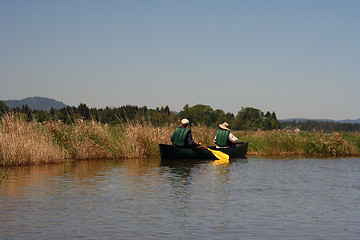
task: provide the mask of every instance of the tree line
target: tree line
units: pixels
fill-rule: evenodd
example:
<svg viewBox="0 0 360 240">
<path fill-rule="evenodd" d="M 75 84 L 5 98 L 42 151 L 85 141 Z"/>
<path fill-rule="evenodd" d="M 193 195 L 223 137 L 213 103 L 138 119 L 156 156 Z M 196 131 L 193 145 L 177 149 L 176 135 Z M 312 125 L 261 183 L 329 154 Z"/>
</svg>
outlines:
<svg viewBox="0 0 360 240">
<path fill-rule="evenodd" d="M 321 121 L 308 120 L 306 121 L 287 121 L 281 122 L 281 128 L 284 129 L 299 129 L 302 131 L 313 131 L 338 132 L 355 132 L 360 131 L 360 124 L 356 123 L 341 123 L 337 122 Z"/>
<path fill-rule="evenodd" d="M 260 129 L 265 130 L 280 129 L 281 126 L 279 121 L 277 119 L 275 112 L 270 113 L 269 111 L 265 114 L 260 110 L 255 108 L 249 107 L 242 107 L 235 117 L 235 115 L 231 113 L 226 113 L 222 110 L 218 109 L 214 110 L 209 106 L 199 104 L 194 106 L 185 105 L 182 111 L 180 111 L 179 116 L 181 118 L 187 118 L 192 123 L 196 124 L 200 123 L 208 126 L 217 127 L 221 123 L 225 122 L 225 121 L 229 123 L 232 129 L 237 130 L 256 130 Z"/>
<path fill-rule="evenodd" d="M 250 107 L 243 108 L 238 112 L 236 116 L 232 113 L 226 113 L 222 110 L 218 109 L 214 110 L 210 106 L 200 104 L 190 107 L 187 103 L 179 113 L 172 112 L 168 106 L 154 109 L 149 109 L 145 106 L 142 107 L 127 105 L 115 108 L 89 108 L 86 104 L 82 103 L 77 107 L 69 106 L 59 109 L 59 110 L 52 108 L 48 111 L 42 110 L 31 110 L 26 104 L 20 108 L 8 108 L 4 102 L 0 101 L 0 113 L 3 114 L 10 111 L 21 115 L 28 121 L 33 121 L 44 122 L 52 120 L 61 121 L 67 124 L 74 123 L 77 119 L 92 120 L 105 124 L 117 124 L 130 121 L 145 122 L 150 122 L 155 126 L 159 126 L 173 123 L 177 123 L 183 118 L 188 118 L 193 125 L 202 124 L 207 126 L 216 127 L 221 123 L 228 122 L 234 130 L 255 130 L 260 129 L 264 130 L 279 129 L 281 126 L 279 121 L 277 120 L 275 112 L 265 114 L 258 109 Z"/>
<path fill-rule="evenodd" d="M 86 120 L 91 120 L 105 124 L 118 124 L 130 121 L 145 122 L 150 122 L 155 126 L 162 126 L 168 124 L 177 123 L 183 118 L 189 119 L 191 124 L 195 125 L 200 124 L 216 128 L 221 123 L 228 122 L 233 130 L 254 130 L 293 129 L 299 128 L 302 131 L 323 131 L 327 132 L 340 131 L 360 131 L 360 124 L 352 123 L 322 122 L 310 120 L 303 122 L 292 121 L 284 122 L 279 122 L 275 112 L 267 112 L 265 113 L 258 109 L 251 107 L 242 107 L 235 116 L 233 113 L 226 113 L 220 109 L 214 109 L 207 105 L 198 104 L 190 107 L 187 103 L 179 113 L 171 112 L 168 106 L 153 109 L 149 109 L 145 106 L 142 107 L 127 105 L 115 108 L 89 108 L 86 104 L 82 103 L 77 107 L 73 106 L 69 106 L 59 109 L 50 108 L 50 111 L 38 110 L 32 110 L 26 105 L 19 108 L 10 108 L 2 101 L 0 101 L 0 115 L 9 112 L 20 114 L 28 121 L 33 121 L 44 122 L 52 120 L 61 121 L 67 124 L 71 124 L 79 119 Z"/>
<path fill-rule="evenodd" d="M 161 125 L 174 122 L 177 120 L 177 116 L 172 112 L 170 110 L 168 106 L 154 109 L 149 109 L 145 106 L 141 107 L 128 105 L 116 108 L 109 108 L 109 107 L 97 109 L 98 108 L 89 108 L 86 104 L 82 103 L 77 107 L 73 106 L 69 106 L 59 109 L 51 108 L 50 111 L 40 110 L 31 110 L 28 105 L 25 105 L 20 108 L 19 107 L 13 108 L 9 108 L 0 100 L 0 114 L 11 112 L 17 114 L 21 114 L 26 121 L 33 121 L 44 122 L 54 120 L 63 122 L 70 125 L 79 119 L 85 120 L 91 120 L 105 124 L 117 124 L 131 121 L 146 122 L 150 122 L 155 125 Z"/>
</svg>

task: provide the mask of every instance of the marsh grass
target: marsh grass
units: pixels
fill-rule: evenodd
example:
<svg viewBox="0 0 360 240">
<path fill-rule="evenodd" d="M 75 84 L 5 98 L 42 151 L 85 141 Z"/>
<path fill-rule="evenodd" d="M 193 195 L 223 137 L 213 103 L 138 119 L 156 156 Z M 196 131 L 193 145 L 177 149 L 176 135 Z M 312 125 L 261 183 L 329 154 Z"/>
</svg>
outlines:
<svg viewBox="0 0 360 240">
<path fill-rule="evenodd" d="M 278 130 L 274 131 L 266 131 L 248 132 L 250 131 L 238 132 L 236 135 L 240 138 L 249 140 L 249 154 L 258 155 L 298 155 L 321 156 L 356 156 L 360 155 L 360 137 L 359 133 L 345 133 L 341 134 L 337 132 L 327 134 L 320 132 L 295 132 L 283 130 Z"/>
<path fill-rule="evenodd" d="M 50 163 L 57 162 L 64 158 L 63 152 L 61 150 L 57 145 L 53 143 L 53 137 L 50 132 L 49 129 L 36 122 L 27 122 L 23 119 L 13 114 L 7 114 L 2 117 L 0 125 L 0 165 L 19 165 L 33 163 L 31 164 Z"/>
<path fill-rule="evenodd" d="M 43 124 L 36 122 L 26 122 L 21 115 L 9 114 L 3 116 L 0 123 L 0 166 L 32 164 L 53 163 L 70 160 L 128 158 L 138 158 L 159 157 L 158 143 L 170 144 L 170 137 L 178 125 L 174 123 L 166 126 L 157 127 L 145 122 L 129 122 L 116 125 L 105 125 L 92 121 L 86 121 L 78 120 L 70 125 L 55 121 L 51 121 Z M 326 156 L 360 156 L 360 133 L 336 133 L 327 134 L 319 132 L 264 131 L 235 131 L 234 134 L 242 141 L 249 141 L 249 155 L 303 155 Z M 203 125 L 198 125 L 191 128 L 195 140 L 209 146 L 214 144 L 214 137 L 217 130 Z"/>
<path fill-rule="evenodd" d="M 133 158 L 152 157 L 158 155 L 158 144 L 166 142 L 168 135 L 171 130 L 172 126 L 162 127 L 155 127 L 150 123 L 128 123 L 121 128 L 123 133 L 121 136 L 120 143 L 121 157 L 128 158 Z"/>
</svg>

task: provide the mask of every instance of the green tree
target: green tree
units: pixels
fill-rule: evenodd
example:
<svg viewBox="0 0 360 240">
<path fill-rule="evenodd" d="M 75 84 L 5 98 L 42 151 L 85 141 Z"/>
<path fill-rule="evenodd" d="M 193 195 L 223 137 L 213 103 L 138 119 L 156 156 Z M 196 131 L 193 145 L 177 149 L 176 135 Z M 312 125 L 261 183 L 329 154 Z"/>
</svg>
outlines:
<svg viewBox="0 0 360 240">
<path fill-rule="evenodd" d="M 270 129 L 280 129 L 281 127 L 281 125 L 279 121 L 277 120 L 276 113 L 273 111 L 271 115 L 272 120 L 271 121 L 271 126 L 272 128 Z"/>
<path fill-rule="evenodd" d="M 87 120 L 88 119 L 90 118 L 90 110 L 87 106 L 86 104 L 80 103 L 80 105 L 79 105 L 77 110 L 81 117 L 82 117 Z"/>
<path fill-rule="evenodd" d="M 42 123 L 47 121 L 50 120 L 49 112 L 48 114 L 46 111 L 42 110 L 40 111 L 34 111 L 34 119 L 39 122 Z"/>
<path fill-rule="evenodd" d="M 32 119 L 32 113 L 28 105 L 26 104 L 27 105 L 23 105 L 20 111 L 21 113 L 25 114 L 26 117 L 25 118 L 26 121 L 30 122 Z"/>
<path fill-rule="evenodd" d="M 191 121 L 189 114 L 189 106 L 187 103 L 183 108 L 183 110 L 179 112 L 179 118 L 183 119 L 184 118 L 189 119 L 189 121 Z"/>
<path fill-rule="evenodd" d="M 169 117 L 170 113 L 170 109 L 167 105 L 164 109 L 164 111 Z"/>
<path fill-rule="evenodd" d="M 55 113 L 54 118 L 54 119 L 59 120 L 64 122 L 66 118 L 66 114 L 65 116 L 64 113 L 61 111 L 59 111 Z"/>
<path fill-rule="evenodd" d="M 106 107 L 103 111 L 102 116 L 100 121 L 103 123 L 110 123 L 116 120 L 116 116 L 114 116 L 114 115 L 110 108 L 108 107 Z"/>
<path fill-rule="evenodd" d="M 267 111 L 265 115 L 265 118 L 262 125 L 264 130 L 268 130 L 272 129 L 272 119 L 273 119 L 269 111 Z"/>
<path fill-rule="evenodd" d="M 9 110 L 4 101 L 0 101 L 0 114 L 2 114 L 9 111 Z"/>
<path fill-rule="evenodd" d="M 247 108 L 242 107 L 240 112 L 239 110 L 235 120 L 234 127 L 239 130 L 246 130 L 244 129 L 252 130 L 256 130 L 260 128 L 262 128 L 262 120 L 265 114 L 258 109 L 257 109 L 250 107 L 245 107 Z"/>
<path fill-rule="evenodd" d="M 215 114 L 214 116 L 214 111 L 210 106 L 206 105 L 199 104 L 191 107 L 188 107 L 188 105 L 185 105 L 184 110 L 180 112 L 181 119 L 182 118 L 187 118 L 193 124 L 204 124 L 209 126 L 216 121 Z"/>
<path fill-rule="evenodd" d="M 55 110 L 52 106 L 49 112 L 52 116 L 53 118 L 56 113 L 56 108 Z"/>
<path fill-rule="evenodd" d="M 217 109 L 213 112 L 213 114 L 216 120 L 217 121 L 213 123 L 216 125 L 220 125 L 218 124 L 225 122 L 229 122 L 229 119 L 228 121 L 227 116 L 223 110 Z"/>
</svg>

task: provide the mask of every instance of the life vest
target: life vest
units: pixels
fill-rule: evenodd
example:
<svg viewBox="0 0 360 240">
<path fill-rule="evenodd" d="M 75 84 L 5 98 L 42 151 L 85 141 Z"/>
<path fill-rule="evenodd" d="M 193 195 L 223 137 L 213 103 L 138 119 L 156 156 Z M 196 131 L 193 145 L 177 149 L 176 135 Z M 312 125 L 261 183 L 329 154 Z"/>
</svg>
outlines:
<svg viewBox="0 0 360 240">
<path fill-rule="evenodd" d="M 221 147 L 225 147 L 230 145 L 229 143 L 228 136 L 229 138 L 230 131 L 221 129 L 217 131 L 216 140 L 216 144 Z"/>
<path fill-rule="evenodd" d="M 180 146 L 182 147 L 187 145 L 187 139 L 188 135 L 191 131 L 190 129 L 186 128 L 179 127 L 175 130 L 174 134 L 174 138 L 173 142 L 176 146 Z"/>
</svg>

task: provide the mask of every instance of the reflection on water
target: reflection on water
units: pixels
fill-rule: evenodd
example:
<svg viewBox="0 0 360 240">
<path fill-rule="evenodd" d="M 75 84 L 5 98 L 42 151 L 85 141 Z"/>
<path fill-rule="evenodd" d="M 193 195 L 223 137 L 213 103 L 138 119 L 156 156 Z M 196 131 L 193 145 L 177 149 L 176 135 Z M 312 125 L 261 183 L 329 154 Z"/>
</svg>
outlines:
<svg viewBox="0 0 360 240">
<path fill-rule="evenodd" d="M 226 164 L 217 165 L 212 161 L 177 161 L 163 162 L 158 159 L 100 160 L 68 162 L 64 164 L 20 167 L 2 170 L 4 176 L 0 182 L 0 239 L 160 239 L 356 239 L 360 234 L 360 158 L 332 159 L 304 159 L 250 158 L 236 160 Z"/>
</svg>

